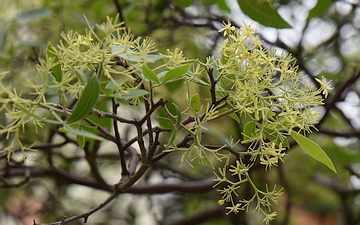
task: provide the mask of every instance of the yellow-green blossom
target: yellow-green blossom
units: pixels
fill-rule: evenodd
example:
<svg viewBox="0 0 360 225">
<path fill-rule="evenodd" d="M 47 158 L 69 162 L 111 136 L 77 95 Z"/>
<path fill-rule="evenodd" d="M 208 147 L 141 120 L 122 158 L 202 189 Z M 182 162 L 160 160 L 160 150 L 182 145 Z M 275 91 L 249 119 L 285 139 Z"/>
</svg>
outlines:
<svg viewBox="0 0 360 225">
<path fill-rule="evenodd" d="M 242 208 L 247 208 L 251 202 L 257 202 L 256 209 L 262 212 L 265 216 L 264 222 L 268 224 L 276 216 L 276 212 L 267 213 L 262 208 L 264 207 L 270 209 L 271 202 L 276 202 L 276 198 L 280 195 L 281 191 L 262 191 L 252 182 L 248 172 L 257 159 L 268 170 L 284 159 L 286 149 L 290 146 L 286 137 L 295 129 L 309 133 L 319 118 L 319 113 L 315 108 L 323 104 L 323 99 L 321 95 L 328 97 L 328 91 L 332 89 L 330 83 L 323 76 L 322 80 L 316 79 L 322 86 L 318 89 L 312 84 L 308 84 L 308 80 L 296 65 L 294 57 L 288 54 L 276 52 L 263 46 L 256 30 L 245 22 L 240 29 L 236 29 L 228 22 L 221 30 L 226 38 L 219 48 L 220 53 L 222 57 L 217 66 L 221 79 L 217 91 L 221 93 L 228 95 L 227 102 L 240 116 L 248 121 L 244 126 L 242 143 L 248 145 L 248 149 L 241 154 L 249 156 L 250 163 L 246 163 L 239 157 L 234 164 L 226 168 L 233 176 L 237 176 L 237 181 L 229 180 L 224 172 L 217 176 L 216 182 L 229 183 L 227 187 L 219 191 L 225 201 L 234 202 L 232 207 L 228 207 L 229 212 L 238 212 L 240 206 L 230 195 L 245 182 L 250 182 L 255 192 L 253 198 L 241 200 Z"/>
<path fill-rule="evenodd" d="M 328 95 L 328 91 L 333 89 L 333 87 L 331 87 L 331 79 L 329 82 L 323 75 L 321 80 L 317 78 L 315 78 L 317 82 L 321 85 L 322 93 L 325 97 L 325 99 Z"/>
</svg>

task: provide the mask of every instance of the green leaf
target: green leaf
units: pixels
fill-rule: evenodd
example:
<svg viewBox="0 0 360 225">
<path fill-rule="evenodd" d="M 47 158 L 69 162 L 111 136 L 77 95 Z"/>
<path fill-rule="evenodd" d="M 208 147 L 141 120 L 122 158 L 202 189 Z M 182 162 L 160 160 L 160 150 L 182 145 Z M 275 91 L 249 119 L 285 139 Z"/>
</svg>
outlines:
<svg viewBox="0 0 360 225">
<path fill-rule="evenodd" d="M 165 145 L 166 147 L 169 146 L 173 145 L 175 139 L 177 134 L 177 129 L 175 129 L 171 131 L 169 140 L 167 144 Z"/>
<path fill-rule="evenodd" d="M 72 114 L 68 117 L 67 122 L 68 123 L 72 123 L 82 119 L 86 117 L 92 110 L 96 103 L 100 93 L 100 83 L 96 75 L 93 75 L 86 86 L 83 92 L 81 97 L 75 106 L 75 107 Z"/>
<path fill-rule="evenodd" d="M 79 70 L 81 69 L 75 68 L 77 69 L 74 69 L 76 75 L 81 82 L 82 84 L 86 84 L 87 82 L 87 78 L 83 71 Z"/>
<path fill-rule="evenodd" d="M 174 4 L 180 7 L 184 8 L 189 6 L 193 4 L 194 0 L 173 0 Z"/>
<path fill-rule="evenodd" d="M 152 62 L 154 62 L 163 58 L 165 57 L 163 55 L 155 54 L 147 54 L 146 57 L 147 61 Z"/>
<path fill-rule="evenodd" d="M 317 4 L 310 10 L 308 15 L 307 20 L 309 20 L 316 17 L 320 17 L 326 13 L 333 3 L 333 1 L 331 0 L 318 0 Z"/>
<path fill-rule="evenodd" d="M 158 0 L 156 4 L 155 3 L 155 8 L 158 12 L 162 13 L 167 7 L 167 1 L 165 0 Z"/>
<path fill-rule="evenodd" d="M 277 28 L 281 29 L 282 28 L 291 28 L 291 26 L 280 16 L 275 8 L 269 1 L 265 0 L 238 0 L 239 5 L 243 13 L 250 17 L 252 19 L 256 21 L 265 26 Z"/>
<path fill-rule="evenodd" d="M 187 65 L 180 66 L 176 68 L 172 69 L 165 73 L 164 77 L 163 78 L 162 83 L 164 83 L 168 81 L 173 80 L 183 75 L 189 70 L 191 65 L 189 64 L 185 64 Z"/>
<path fill-rule="evenodd" d="M 226 54 L 222 54 L 221 61 L 223 65 L 227 63 L 229 60 L 228 56 Z"/>
<path fill-rule="evenodd" d="M 185 84 L 184 79 L 180 79 L 170 82 L 165 83 L 165 85 L 166 89 L 172 92 L 180 88 Z"/>
<path fill-rule="evenodd" d="M 1 29 L 0 32 L 0 56 L 2 56 L 5 50 L 6 44 L 8 33 L 7 34 L 7 29 Z"/>
<path fill-rule="evenodd" d="M 198 93 L 197 93 L 193 95 L 190 100 L 190 104 L 191 108 L 195 111 L 194 112 L 198 113 L 200 111 L 201 107 L 201 102 L 200 97 Z"/>
<path fill-rule="evenodd" d="M 166 129 L 172 129 L 174 128 L 173 121 L 172 123 L 171 119 L 164 117 L 158 116 L 157 119 L 161 127 L 165 128 Z"/>
<path fill-rule="evenodd" d="M 304 150 L 312 157 L 320 162 L 324 164 L 330 169 L 337 173 L 335 168 L 331 160 L 320 146 L 311 140 L 295 131 L 291 131 L 290 134 L 294 140 L 298 143 L 300 147 Z"/>
<path fill-rule="evenodd" d="M 128 99 L 137 98 L 148 94 L 148 91 L 141 89 L 133 89 L 135 90 L 131 90 L 125 91 L 125 90 L 122 92 L 118 94 L 113 94 L 109 96 L 114 97 L 120 99 Z"/>
<path fill-rule="evenodd" d="M 93 114 L 91 114 L 87 117 L 95 123 L 108 130 L 111 130 L 112 126 L 112 119 L 105 117 L 103 118 Z M 103 111 L 107 111 L 109 106 L 109 101 L 102 100 L 104 101 L 99 101 L 96 106 L 96 109 Z M 90 131 L 92 130 L 87 129 Z"/>
<path fill-rule="evenodd" d="M 25 23 L 30 21 L 36 19 L 47 17 L 51 15 L 51 11 L 48 9 L 44 9 L 44 8 L 42 9 L 38 9 L 26 11 L 22 13 L 15 18 L 15 21 L 18 23 Z"/>
<path fill-rule="evenodd" d="M 237 112 L 234 112 L 230 114 L 230 117 L 235 120 L 239 125 L 241 121 L 240 118 L 240 117 Z"/>
<path fill-rule="evenodd" d="M 62 132 L 69 132 L 77 135 L 78 136 L 82 136 L 86 138 L 93 139 L 93 140 L 106 141 L 106 139 L 99 136 L 93 133 L 86 131 L 74 128 L 67 124 L 65 124 L 61 129 Z"/>
<path fill-rule="evenodd" d="M 163 71 L 159 73 L 158 74 L 157 76 L 160 78 L 163 78 L 168 71 Z"/>
<path fill-rule="evenodd" d="M 129 46 L 123 45 L 112 45 L 111 48 L 112 54 L 117 54 L 119 57 L 129 61 L 140 62 L 141 62 L 144 60 L 137 55 L 139 54 L 128 47 Z"/>
<path fill-rule="evenodd" d="M 56 81 L 61 82 L 62 78 L 62 71 L 60 61 L 55 49 L 52 45 L 53 44 L 49 43 L 47 49 L 47 54 L 49 58 L 53 58 L 54 59 L 54 63 L 56 63 L 56 65 L 51 68 L 51 70 L 56 80 Z"/>
<path fill-rule="evenodd" d="M 152 70 L 144 64 L 142 67 L 142 70 L 144 77 L 151 81 L 153 81 L 159 83 L 160 83 L 160 81 L 156 74 L 152 71 L 154 70 Z"/>
<path fill-rule="evenodd" d="M 226 0 L 218 0 L 216 3 L 220 10 L 224 11 L 228 13 L 232 12 L 231 11 L 231 10 L 227 4 Z"/>
<path fill-rule="evenodd" d="M 77 135 L 76 139 L 77 137 L 77 144 L 78 144 L 80 148 L 84 148 L 85 146 L 86 141 L 84 140 L 86 140 L 84 136 L 80 135 Z"/>
<path fill-rule="evenodd" d="M 243 130 L 243 143 L 245 143 L 251 140 L 253 137 L 255 133 L 256 129 L 256 125 L 254 121 L 249 121 L 251 122 L 246 123 Z"/>
<path fill-rule="evenodd" d="M 99 132 L 97 129 L 97 127 L 83 124 L 74 124 L 69 126 L 71 126 L 71 127 L 79 130 L 84 131 L 97 135 Z M 91 138 L 81 135 L 77 135 L 76 140 L 77 138 L 77 142 L 79 146 L 79 147 L 84 148 L 87 142 L 89 145 L 89 146 L 93 144 L 94 140 L 95 139 Z"/>
<path fill-rule="evenodd" d="M 123 79 L 117 79 L 113 81 L 108 82 L 105 87 L 105 89 L 113 90 L 113 91 L 117 89 L 119 84 L 123 83 Z M 115 81 L 115 83 L 113 82 Z"/>
<path fill-rule="evenodd" d="M 42 76 L 38 74 L 37 79 L 39 84 L 44 85 L 42 86 L 46 87 L 46 93 L 50 95 L 58 94 L 57 89 L 55 88 L 53 88 L 56 84 L 56 79 L 53 75 L 53 74 L 49 72 L 46 77 L 45 74 Z M 52 85 L 53 87 L 51 87 Z"/>
<path fill-rule="evenodd" d="M 81 13 L 76 11 L 74 11 L 73 14 L 77 20 L 78 21 L 82 24 L 85 24 L 89 26 L 90 27 L 94 27 L 96 26 L 96 22 L 95 21 L 88 18 Z"/>
<path fill-rule="evenodd" d="M 182 120 L 181 110 L 180 109 L 178 105 L 173 102 L 170 103 L 172 104 L 169 103 L 165 105 L 165 106 L 170 113 L 175 117 L 176 117 L 176 121 L 175 126 L 177 128 L 179 127 Z M 164 112 L 162 115 L 166 115 Z"/>
<path fill-rule="evenodd" d="M 14 101 L 13 103 L 16 107 L 17 108 L 21 111 L 17 112 L 10 112 L 9 115 L 13 115 L 10 117 L 15 118 L 19 116 L 23 113 L 31 116 L 39 120 L 42 119 L 40 116 L 33 112 L 35 111 L 31 109 L 17 101 Z"/>
<path fill-rule="evenodd" d="M 218 1 L 216 0 L 200 0 L 203 5 L 206 6 L 210 6 L 216 3 Z"/>
<path fill-rule="evenodd" d="M 270 141 L 274 141 L 274 143 L 277 139 L 278 138 L 275 130 L 265 127 L 262 129 L 264 129 L 264 133 L 266 136 Z"/>
<path fill-rule="evenodd" d="M 182 117 L 180 108 L 174 103 L 172 103 L 174 106 L 176 110 L 176 127 L 177 129 L 180 125 L 182 121 Z"/>
</svg>

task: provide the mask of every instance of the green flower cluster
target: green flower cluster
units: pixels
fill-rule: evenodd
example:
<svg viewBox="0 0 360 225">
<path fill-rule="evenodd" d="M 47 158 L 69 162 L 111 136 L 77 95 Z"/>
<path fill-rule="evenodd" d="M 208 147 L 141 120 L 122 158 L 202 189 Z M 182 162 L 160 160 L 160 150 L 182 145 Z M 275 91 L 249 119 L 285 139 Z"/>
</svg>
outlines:
<svg viewBox="0 0 360 225">
<path fill-rule="evenodd" d="M 220 46 L 221 59 L 217 63 L 216 92 L 221 96 L 227 95 L 227 107 L 233 109 L 232 117 L 240 123 L 240 118 L 248 122 L 243 126 L 243 138 L 240 143 L 247 145 L 247 150 L 241 153 L 241 155 L 250 157 L 250 164 L 246 164 L 240 156 L 237 160 L 236 164 L 220 169 L 216 179 L 218 185 L 225 182 L 227 186 L 219 191 L 223 197 L 219 204 L 230 202 L 232 206 L 228 208 L 230 213 L 248 209 L 252 201 L 257 202 L 256 209 L 264 213 L 265 217 L 264 222 L 268 223 L 275 217 L 276 213 L 270 211 L 271 202 L 276 202 L 277 197 L 281 194 L 281 190 L 263 191 L 259 190 L 252 181 L 248 172 L 257 160 L 268 169 L 279 164 L 285 155 L 285 150 L 289 147 L 288 136 L 295 132 L 310 132 L 319 118 L 317 107 L 323 104 L 322 94 L 326 97 L 331 88 L 327 79 L 317 80 L 321 88 L 316 88 L 302 72 L 298 71 L 294 58 L 290 55 L 282 53 L 263 47 L 255 29 L 245 23 L 239 31 L 228 22 L 219 32 L 224 32 L 225 40 Z M 245 182 L 249 182 L 255 191 L 252 199 L 236 201 L 233 199 L 238 197 L 237 191 Z M 227 178 L 227 171 L 236 177 L 237 182 Z M 268 212 L 263 209 L 268 207 Z"/>
<path fill-rule="evenodd" d="M 264 222 L 268 224 L 277 214 L 271 211 L 271 203 L 276 202 L 282 190 L 270 189 L 260 190 L 251 179 L 249 172 L 257 161 L 269 170 L 285 157 L 285 150 L 289 147 L 288 138 L 290 136 L 300 143 L 309 142 L 301 133 L 310 132 L 319 117 L 319 112 L 315 109 L 323 103 L 323 96 L 327 96 L 331 86 L 325 78 L 318 80 L 321 88 L 316 88 L 297 68 L 294 57 L 263 47 L 255 29 L 244 22 L 242 29 L 237 29 L 228 22 L 219 32 L 224 32 L 225 39 L 220 45 L 221 58 L 209 57 L 205 63 L 184 57 L 179 49 L 162 54 L 157 53 L 153 42 L 148 38 L 135 38 L 116 20 L 109 19 L 103 24 L 91 27 L 83 34 L 70 31 L 62 34 L 62 41 L 55 47 L 49 44 L 45 59 L 40 60 L 37 66 L 37 79 L 28 82 L 29 92 L 24 97 L 8 84 L 0 83 L 0 110 L 5 112 L 7 119 L 1 126 L 0 134 L 7 138 L 0 146 L 0 152 L 7 152 L 9 159 L 17 149 L 24 153 L 18 160 L 26 160 L 26 150 L 32 150 L 33 143 L 23 141 L 29 131 L 41 132 L 46 124 L 57 128 L 56 132 L 75 135 L 78 146 L 83 147 L 86 140 L 111 141 L 121 145 L 122 140 L 107 131 L 114 128 L 103 120 L 110 119 L 116 124 L 120 122 L 136 127 L 137 134 L 129 146 L 137 141 L 143 163 L 147 165 L 157 161 L 172 151 L 183 151 L 181 162 L 196 163 L 209 166 L 214 169 L 216 164 L 213 159 L 224 162 L 216 175 L 216 186 L 226 185 L 218 190 L 222 196 L 219 204 L 229 203 L 228 211 L 236 213 L 240 210 L 248 210 L 252 201 L 257 203 L 255 209 L 261 211 L 265 216 Z M 203 144 L 203 136 L 207 123 L 229 116 L 238 122 L 242 129 L 242 139 L 234 141 L 230 136 L 228 143 L 215 146 Z M 117 115 L 115 109 L 110 112 L 107 105 L 126 104 L 132 107 L 144 102 L 146 112 L 141 119 L 127 118 Z M 164 92 L 170 82 L 182 85 L 186 91 L 185 107 L 175 102 L 168 104 Z M 255 194 L 249 199 L 242 199 L 239 190 L 244 183 L 250 184 Z M 192 94 L 194 86 L 202 86 L 210 94 L 210 98 L 203 97 L 201 92 Z M 321 154 L 314 154 L 314 158 L 325 163 L 335 171 L 330 160 Z M 308 145 L 317 153 L 321 152 L 315 144 Z M 236 150 L 239 143 L 247 148 L 243 151 Z M 7 73 L 0 73 L 0 81 L 5 77 Z M 145 144 L 144 137 L 148 137 L 148 145 Z M 167 148 L 159 153 L 160 146 Z M 142 130 L 145 123 L 147 130 Z M 126 168 L 125 159 L 122 166 Z"/>
</svg>

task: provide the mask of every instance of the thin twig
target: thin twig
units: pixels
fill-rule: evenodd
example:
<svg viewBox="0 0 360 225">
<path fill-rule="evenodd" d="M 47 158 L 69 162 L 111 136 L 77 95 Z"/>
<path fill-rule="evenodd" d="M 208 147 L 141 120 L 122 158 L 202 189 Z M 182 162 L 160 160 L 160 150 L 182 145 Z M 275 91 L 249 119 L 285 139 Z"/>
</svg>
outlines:
<svg viewBox="0 0 360 225">
<path fill-rule="evenodd" d="M 124 151 L 121 140 L 117 122 L 116 120 L 113 120 L 113 124 L 115 136 L 115 142 L 118 148 L 120 161 L 121 167 L 121 176 L 122 174 L 121 182 L 123 182 L 128 179 L 129 173 L 126 166 L 125 156 Z M 113 114 L 117 114 L 117 109 L 119 105 L 115 102 L 114 98 L 112 98 L 112 104 Z"/>
<path fill-rule="evenodd" d="M 58 225 L 67 224 L 73 222 L 82 218 L 84 219 L 84 223 L 86 223 L 89 216 L 96 212 L 107 205 L 115 199 L 118 195 L 118 193 L 116 192 L 114 192 L 104 201 L 87 212 L 86 213 L 78 214 L 68 218 L 65 218 L 61 221 L 51 223 L 47 223 L 37 224 L 34 219 L 34 221 L 33 225 Z"/>
<path fill-rule="evenodd" d="M 147 157 L 149 161 L 151 161 L 153 157 L 158 146 L 161 144 L 159 140 L 160 134 L 162 131 L 163 130 L 159 127 L 155 127 L 153 130 L 155 134 L 155 138 L 152 144 L 149 146 L 148 153 Z"/>
<path fill-rule="evenodd" d="M 128 168 L 129 176 L 131 176 L 135 174 L 137 166 L 138 165 L 140 160 L 140 156 L 137 151 L 136 149 L 131 146 L 129 146 L 125 148 L 126 150 L 130 155 L 131 156 L 129 161 Z M 123 148 L 124 148 L 125 143 L 126 142 L 122 140 Z"/>
<path fill-rule="evenodd" d="M 146 149 L 144 139 L 143 133 L 142 126 L 137 124 L 136 126 L 137 134 L 137 142 L 140 149 L 141 157 L 143 163 L 146 163 L 146 158 L 147 160 L 146 153 Z"/>
</svg>

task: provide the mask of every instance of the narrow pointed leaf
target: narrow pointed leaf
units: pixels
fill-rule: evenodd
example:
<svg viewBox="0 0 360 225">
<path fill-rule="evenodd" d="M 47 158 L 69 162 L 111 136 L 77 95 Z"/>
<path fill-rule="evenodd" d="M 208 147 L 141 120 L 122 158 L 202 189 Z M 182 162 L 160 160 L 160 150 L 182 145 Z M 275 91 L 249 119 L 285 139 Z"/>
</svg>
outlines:
<svg viewBox="0 0 360 225">
<path fill-rule="evenodd" d="M 100 91 L 100 83 L 96 75 L 93 75 L 91 79 L 90 79 L 83 92 L 81 97 L 75 106 L 75 107 L 72 114 L 68 117 L 67 122 L 67 123 L 71 123 L 75 122 L 84 118 L 91 112 L 97 101 Z"/>
<path fill-rule="evenodd" d="M 85 142 L 85 137 L 81 135 L 77 135 L 76 140 L 77 138 L 77 144 L 78 144 L 80 148 L 84 148 L 85 146 L 86 140 Z"/>
<path fill-rule="evenodd" d="M 149 92 L 145 90 L 141 89 L 136 89 L 132 90 L 124 91 L 118 94 L 113 94 L 109 96 L 114 97 L 120 99 L 131 99 L 140 97 L 148 94 Z"/>
<path fill-rule="evenodd" d="M 149 62 L 154 62 L 163 58 L 164 58 L 164 56 L 157 54 L 149 54 L 147 55 L 146 56 L 146 60 Z"/>
<path fill-rule="evenodd" d="M 191 65 L 189 64 L 185 64 L 187 65 L 180 66 L 171 70 L 168 71 L 164 76 L 162 82 L 164 83 L 168 81 L 173 80 L 183 75 L 189 70 Z"/>
<path fill-rule="evenodd" d="M 7 29 L 1 29 L 0 32 L 0 56 L 2 56 L 5 50 L 6 44 L 8 33 L 7 34 Z"/>
<path fill-rule="evenodd" d="M 239 118 L 238 113 L 234 112 L 235 113 L 231 113 L 230 116 L 231 118 L 235 120 L 239 125 L 241 121 L 240 120 L 240 116 Z"/>
<path fill-rule="evenodd" d="M 169 140 L 167 144 L 164 146 L 169 146 L 173 145 L 175 139 L 177 134 L 177 129 L 175 129 L 171 131 Z"/>
<path fill-rule="evenodd" d="M 144 64 L 142 67 L 142 70 L 144 77 L 151 81 L 153 81 L 159 83 L 160 83 L 160 80 L 159 79 L 153 70 L 152 70 Z"/>
<path fill-rule="evenodd" d="M 81 83 L 86 84 L 87 82 L 87 78 L 83 71 L 79 70 L 81 69 L 75 68 L 77 69 L 74 69 L 76 75 L 81 82 Z"/>
<path fill-rule="evenodd" d="M 194 0 L 174 0 L 175 5 L 179 6 L 183 8 L 187 7 L 193 4 Z"/>
<path fill-rule="evenodd" d="M 252 19 L 256 21 L 265 26 L 277 28 L 281 29 L 282 28 L 291 28 L 291 27 L 278 13 L 276 9 L 269 1 L 265 0 L 238 0 L 239 5 L 243 13 L 250 17 Z"/>
<path fill-rule="evenodd" d="M 87 138 L 95 140 L 104 141 L 106 141 L 106 139 L 88 131 L 82 130 L 75 128 L 74 128 L 69 125 L 65 124 L 61 130 L 63 132 L 68 132 L 78 135 L 76 136 L 81 136 Z"/>
<path fill-rule="evenodd" d="M 49 58 L 53 58 L 54 62 L 56 65 L 51 68 L 52 73 L 56 80 L 56 81 L 61 82 L 62 78 L 62 71 L 60 61 L 58 55 L 56 53 L 54 46 L 52 46 L 49 42 L 47 50 L 47 54 Z"/>
<path fill-rule="evenodd" d="M 220 10 L 224 11 L 228 13 L 232 12 L 231 11 L 231 10 L 227 4 L 226 0 L 218 0 L 216 3 Z"/>
<path fill-rule="evenodd" d="M 41 9 L 37 9 L 26 11 L 22 13 L 18 16 L 15 19 L 16 22 L 21 23 L 29 22 L 35 19 L 37 19 L 47 17 L 51 15 L 51 11 L 49 9 L 43 8 Z"/>
<path fill-rule="evenodd" d="M 321 147 L 311 140 L 295 131 L 291 131 L 290 134 L 294 140 L 298 143 L 300 147 L 304 150 L 312 157 L 320 162 L 324 164 L 330 169 L 337 173 L 335 168 L 331 160 L 327 155 L 323 149 Z"/>
<path fill-rule="evenodd" d="M 209 6 L 213 5 L 213 4 L 217 3 L 217 0 L 200 0 L 203 5 L 208 7 Z"/>
<path fill-rule="evenodd" d="M 310 10 L 308 15 L 307 20 L 309 20 L 316 17 L 320 17 L 326 13 L 329 9 L 333 3 L 333 1 L 331 0 L 318 0 L 317 4 Z"/>
<path fill-rule="evenodd" d="M 198 93 L 194 94 L 191 98 L 190 103 L 191 108 L 197 113 L 200 111 L 201 107 L 201 102 L 200 97 Z"/>
<path fill-rule="evenodd" d="M 123 83 L 123 79 L 116 79 L 116 80 L 108 82 L 105 86 L 105 89 L 114 90 L 118 89 L 118 86 Z"/>
<path fill-rule="evenodd" d="M 172 103 L 174 106 L 176 110 L 176 128 L 178 128 L 180 126 L 182 119 L 181 111 L 179 107 L 174 103 Z"/>
<path fill-rule="evenodd" d="M 141 62 L 144 60 L 138 55 L 139 54 L 128 47 L 129 46 L 123 45 L 111 45 L 111 50 L 113 54 L 117 54 L 119 57 L 129 61 L 137 62 Z"/>
</svg>

